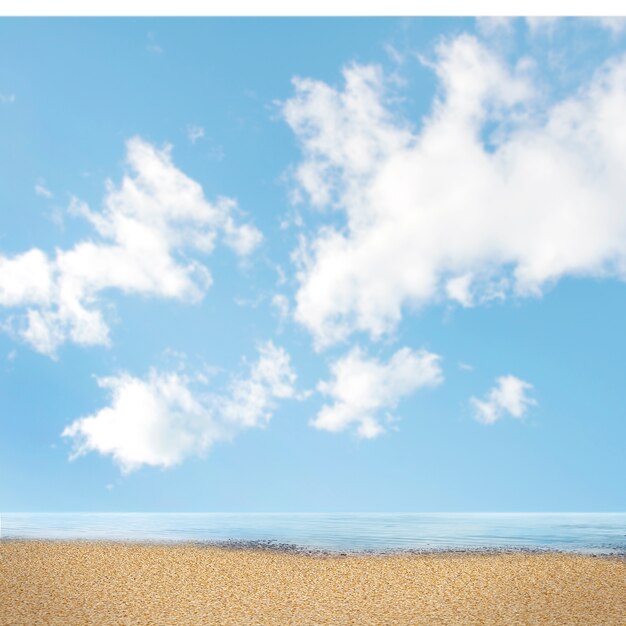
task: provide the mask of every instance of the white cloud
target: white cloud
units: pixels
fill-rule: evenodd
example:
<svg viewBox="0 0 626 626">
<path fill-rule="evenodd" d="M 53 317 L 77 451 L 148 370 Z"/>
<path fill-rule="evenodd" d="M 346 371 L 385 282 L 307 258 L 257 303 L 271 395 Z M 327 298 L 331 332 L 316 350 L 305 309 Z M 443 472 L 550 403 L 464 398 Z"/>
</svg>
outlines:
<svg viewBox="0 0 626 626">
<path fill-rule="evenodd" d="M 473 303 L 473 299 L 470 291 L 473 279 L 473 276 L 470 272 L 450 279 L 446 282 L 445 289 L 447 297 L 452 300 L 456 301 L 465 307 L 471 307 Z"/>
<path fill-rule="evenodd" d="M 35 191 L 36 195 L 43 197 L 48 198 L 48 199 L 53 197 L 53 193 L 47 188 L 43 182 L 38 182 L 35 186 Z"/>
<path fill-rule="evenodd" d="M 276 399 L 294 398 L 296 374 L 291 368 L 289 356 L 284 349 L 279 348 L 269 342 L 259 347 L 259 360 L 252 366 L 249 378 L 234 381 L 230 388 L 229 393 L 220 403 L 220 413 L 226 421 L 245 427 L 260 426 L 268 422 L 271 417 Z"/>
<path fill-rule="evenodd" d="M 209 269 L 189 253 L 209 254 L 213 250 L 217 236 L 221 234 L 225 243 L 241 256 L 251 253 L 261 240 L 261 234 L 250 224 L 238 225 L 232 216 L 238 209 L 234 200 L 222 197 L 213 203 L 206 200 L 200 185 L 188 177 L 172 163 L 169 146 L 161 150 L 137 137 L 127 141 L 127 160 L 130 170 L 118 187 L 109 181 L 101 212 L 93 210 L 74 198 L 70 207 L 72 212 L 88 220 L 96 230 L 98 237 L 80 242 L 68 250 L 57 249 L 53 257 L 36 248 L 11 258 L 0 257 L 0 305 L 11 307 L 27 307 L 25 314 L 18 320 L 16 331 L 39 352 L 53 355 L 59 345 L 67 341 L 85 345 L 107 344 L 109 329 L 101 311 L 100 294 L 105 290 L 116 289 L 120 291 L 188 301 L 198 301 L 212 281 Z"/>
<path fill-rule="evenodd" d="M 176 373 L 161 373 L 152 370 L 145 381 L 126 374 L 97 380 L 100 386 L 111 391 L 112 403 L 94 414 L 75 421 L 62 432 L 63 436 L 74 439 L 74 457 L 93 450 L 105 455 L 111 455 L 125 473 L 144 465 L 168 467 L 179 463 L 184 457 L 204 451 L 222 435 L 211 410 L 195 397 L 189 387 L 190 381 Z"/>
<path fill-rule="evenodd" d="M 291 368 L 289 357 L 285 350 L 267 342 L 259 347 L 259 359 L 251 365 L 248 377 L 234 380 L 226 393 L 220 397 L 206 392 L 207 379 L 202 376 L 192 377 L 178 371 L 162 372 L 153 369 L 144 380 L 127 374 L 98 379 L 98 384 L 111 392 L 111 404 L 91 415 L 78 419 L 64 429 L 62 435 L 72 440 L 74 447 L 71 459 L 92 451 L 105 455 L 110 455 L 126 474 L 144 465 L 170 467 L 191 456 L 204 454 L 215 442 L 232 438 L 241 429 L 265 425 L 270 419 L 277 400 L 294 397 L 295 374 Z"/>
<path fill-rule="evenodd" d="M 399 51 L 396 47 L 389 43 L 385 43 L 383 47 L 384 51 L 393 62 L 398 65 L 402 65 L 405 61 L 405 54 Z"/>
<path fill-rule="evenodd" d="M 319 391 L 332 399 L 332 404 L 325 404 L 311 424 L 316 428 L 333 432 L 341 431 L 351 426 L 355 426 L 357 435 L 366 438 L 373 438 L 384 432 L 380 414 L 384 411 L 395 409 L 402 398 L 425 386 L 435 386 L 441 383 L 443 378 L 438 356 L 424 350 L 418 351 L 405 347 L 397 351 L 386 363 L 367 356 L 357 347 L 331 365 L 332 380 L 322 381 L 318 386 Z"/>
<path fill-rule="evenodd" d="M 249 224 L 238 225 L 231 215 L 236 209 L 236 203 L 230 199 L 227 205 L 224 200 L 224 207 L 226 211 L 222 226 L 225 244 L 231 248 L 235 253 L 242 257 L 248 256 L 259 246 L 263 238 L 259 230 Z"/>
<path fill-rule="evenodd" d="M 47 257 L 41 250 L 33 249 L 25 253 L 9 258 L 0 255 L 0 305 L 7 307 L 21 306 L 25 304 L 33 304 L 46 305 L 52 300 L 52 270 Z"/>
<path fill-rule="evenodd" d="M 16 98 L 15 94 L 4 94 L 0 93 L 0 104 L 12 104 L 15 102 Z"/>
<path fill-rule="evenodd" d="M 626 159 L 626 57 L 615 58 L 599 68 L 592 81 L 571 97 L 546 107 L 530 78 L 528 62 L 511 68 L 472 36 L 464 35 L 440 44 L 431 65 L 439 82 L 439 93 L 420 129 L 415 130 L 388 107 L 386 79 L 378 67 L 353 65 L 345 70 L 342 90 L 311 79 L 295 79 L 295 96 L 284 104 L 283 115 L 300 142 L 303 158 L 295 173 L 296 183 L 314 206 L 329 207 L 345 216 L 345 226 L 326 226 L 303 241 L 297 253 L 299 288 L 296 298 L 295 318 L 312 332 L 318 348 L 343 340 L 354 331 L 366 331 L 375 339 L 395 329 L 405 310 L 451 299 L 469 307 L 493 298 L 537 296 L 564 276 L 626 277 L 626 179 L 623 165 Z"/>
<path fill-rule="evenodd" d="M 530 384 L 512 375 L 508 375 L 497 378 L 495 386 L 489 392 L 484 400 L 473 397 L 470 400 L 476 420 L 484 424 L 492 424 L 507 414 L 517 418 L 523 418 L 529 407 L 538 403 L 526 393 L 534 387 Z"/>
<path fill-rule="evenodd" d="M 194 144 L 199 140 L 205 137 L 205 131 L 202 126 L 194 125 L 190 125 L 187 129 L 187 135 L 192 144 Z"/>
</svg>

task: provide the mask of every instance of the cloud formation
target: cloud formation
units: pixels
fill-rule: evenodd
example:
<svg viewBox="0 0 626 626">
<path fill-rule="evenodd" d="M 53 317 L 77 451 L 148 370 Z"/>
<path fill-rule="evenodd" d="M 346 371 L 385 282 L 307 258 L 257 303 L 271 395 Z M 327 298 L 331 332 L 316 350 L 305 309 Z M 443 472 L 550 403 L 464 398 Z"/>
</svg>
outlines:
<svg viewBox="0 0 626 626">
<path fill-rule="evenodd" d="M 268 423 L 276 406 L 276 400 L 295 397 L 294 385 L 296 378 L 286 351 L 269 341 L 259 346 L 259 358 L 251 365 L 248 377 L 234 379 L 229 388 L 223 395 L 208 394 L 204 377 L 194 377 L 176 372 L 160 372 L 152 369 L 146 378 L 138 378 L 125 373 L 115 376 L 98 379 L 98 385 L 110 391 L 111 404 L 91 415 L 78 419 L 64 429 L 62 435 L 73 441 L 72 458 L 94 451 L 104 455 L 110 455 L 126 474 L 144 465 L 170 467 L 191 456 L 204 454 L 215 442 L 230 439 L 243 429 L 262 426 Z"/>
<path fill-rule="evenodd" d="M 438 355 L 422 350 L 413 350 L 407 347 L 401 348 L 386 362 L 367 356 L 360 348 L 355 347 L 345 356 L 331 364 L 332 380 L 319 382 L 318 391 L 332 399 L 332 404 L 325 404 L 311 424 L 316 428 L 333 432 L 341 431 L 355 425 L 357 436 L 365 438 L 373 438 L 383 433 L 385 429 L 382 423 L 381 412 L 395 409 L 402 398 L 411 394 L 421 387 L 436 386 L 442 382 L 443 378 Z"/>
<path fill-rule="evenodd" d="M 47 188 L 43 182 L 40 181 L 36 183 L 34 190 L 36 195 L 49 199 L 53 197 L 54 194 Z"/>
<path fill-rule="evenodd" d="M 284 104 L 283 115 L 300 142 L 303 158 L 295 173 L 298 190 L 315 206 L 327 208 L 345 218 L 345 226 L 327 225 L 303 241 L 297 253 L 299 289 L 296 296 L 295 319 L 310 330 L 319 349 L 345 339 L 355 331 L 366 331 L 374 340 L 395 329 L 405 310 L 447 301 L 470 307 L 495 298 L 538 296 L 564 276 L 626 278 L 626 178 L 623 171 L 626 158 L 626 58 L 618 57 L 605 63 L 588 84 L 567 99 L 547 105 L 532 80 L 532 63 L 507 64 L 472 36 L 462 35 L 440 44 L 431 65 L 440 88 L 429 115 L 417 130 L 391 110 L 385 76 L 378 66 L 353 65 L 345 69 L 342 89 L 312 79 L 294 79 L 295 96 Z"/>
<path fill-rule="evenodd" d="M 205 199 L 201 185 L 186 175 L 173 164 L 169 147 L 160 150 L 136 136 L 127 142 L 127 162 L 130 171 L 117 187 L 109 180 L 101 211 L 95 211 L 74 198 L 70 210 L 88 220 L 95 229 L 96 237 L 78 243 L 69 250 L 57 249 L 53 257 L 36 248 L 11 258 L 0 255 L 0 306 L 27 309 L 12 320 L 15 332 L 40 352 L 51 355 L 66 341 L 84 345 L 109 344 L 109 329 L 102 312 L 101 292 L 113 289 L 126 293 L 134 293 L 193 302 L 199 300 L 212 282 L 211 274 L 205 265 L 189 253 L 207 255 L 212 252 L 218 235 L 240 256 L 248 255 L 258 246 L 262 238 L 261 233 L 251 224 L 238 224 L 233 216 L 237 213 L 236 201 L 221 197 L 212 203 Z"/>
<path fill-rule="evenodd" d="M 483 400 L 473 397 L 470 400 L 476 420 L 484 424 L 493 424 L 507 414 L 515 418 L 523 418 L 529 407 L 537 404 L 535 400 L 527 394 L 534 387 L 529 383 L 511 375 L 498 377 L 495 386 L 491 389 Z"/>
</svg>

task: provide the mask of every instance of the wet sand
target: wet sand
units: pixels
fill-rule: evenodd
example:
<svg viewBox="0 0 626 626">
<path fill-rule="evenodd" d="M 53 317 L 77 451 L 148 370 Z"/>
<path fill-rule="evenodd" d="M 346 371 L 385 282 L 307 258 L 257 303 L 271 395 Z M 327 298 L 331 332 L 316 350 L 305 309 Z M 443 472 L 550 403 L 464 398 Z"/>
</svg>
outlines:
<svg viewBox="0 0 626 626">
<path fill-rule="evenodd" d="M 626 624 L 626 562 L 620 558 L 604 558 L 550 553 L 438 554 L 367 556 L 324 556 L 265 550 L 237 549 L 192 545 L 160 545 L 74 542 L 4 541 L 0 543 L 0 624 L 82 624 L 231 624 L 235 625 L 256 624 L 508 624 Z"/>
</svg>

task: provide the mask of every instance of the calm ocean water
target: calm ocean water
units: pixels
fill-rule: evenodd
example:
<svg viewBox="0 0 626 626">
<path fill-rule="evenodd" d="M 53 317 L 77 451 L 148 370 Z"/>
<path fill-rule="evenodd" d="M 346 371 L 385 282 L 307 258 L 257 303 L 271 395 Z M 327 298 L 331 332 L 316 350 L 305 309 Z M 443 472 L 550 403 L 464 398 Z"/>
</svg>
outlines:
<svg viewBox="0 0 626 626">
<path fill-rule="evenodd" d="M 440 513 L 368 514 L 364 513 L 315 514 L 139 513 L 3 513 L 0 517 L 0 538 L 97 539 L 137 541 L 266 542 L 291 545 L 310 549 L 340 551 L 383 551 L 392 550 L 501 549 L 510 548 L 550 549 L 599 554 L 626 553 L 626 513 L 570 513 L 548 514 L 492 513 L 460 514 Z"/>
</svg>

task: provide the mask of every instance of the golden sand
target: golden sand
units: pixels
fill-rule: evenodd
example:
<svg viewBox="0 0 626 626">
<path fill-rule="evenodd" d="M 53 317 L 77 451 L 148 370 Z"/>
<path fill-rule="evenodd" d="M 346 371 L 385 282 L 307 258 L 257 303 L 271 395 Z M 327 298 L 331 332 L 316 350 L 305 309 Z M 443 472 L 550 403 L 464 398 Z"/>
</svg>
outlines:
<svg viewBox="0 0 626 626">
<path fill-rule="evenodd" d="M 186 624 L 356 624 L 508 624 L 626 624 L 626 565 L 623 560 L 558 554 L 494 554 L 371 556 L 314 556 L 271 551 L 237 550 L 190 545 L 140 545 L 112 543 L 0 541 L 0 624 Z"/>
</svg>

